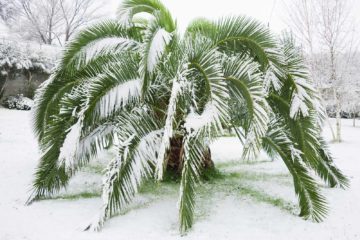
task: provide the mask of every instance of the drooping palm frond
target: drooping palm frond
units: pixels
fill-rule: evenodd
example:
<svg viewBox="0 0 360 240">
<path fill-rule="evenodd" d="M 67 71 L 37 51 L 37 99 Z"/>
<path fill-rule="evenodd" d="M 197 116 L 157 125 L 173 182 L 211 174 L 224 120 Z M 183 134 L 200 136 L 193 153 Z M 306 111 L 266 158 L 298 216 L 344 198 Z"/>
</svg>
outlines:
<svg viewBox="0 0 360 240">
<path fill-rule="evenodd" d="M 77 37 L 70 42 L 64 51 L 63 57 L 49 80 L 37 93 L 35 105 L 34 126 L 35 132 L 40 140 L 48 121 L 52 114 L 57 114 L 57 106 L 64 93 L 71 91 L 72 88 L 78 84 L 81 84 L 81 80 L 96 70 L 100 70 L 99 67 L 109 62 L 116 52 L 132 49 L 131 46 L 135 47 L 137 39 L 139 41 L 139 34 L 132 29 L 126 29 L 114 21 L 106 21 L 97 24 L 79 33 Z M 123 39 L 115 44 L 108 45 L 102 43 L 100 48 L 93 47 L 100 41 L 109 42 L 115 38 Z M 86 50 L 93 51 L 90 55 Z M 100 57 L 105 54 L 108 57 Z"/>
<path fill-rule="evenodd" d="M 269 131 L 263 140 L 264 149 L 271 155 L 278 154 L 284 162 L 293 177 L 293 180 L 296 194 L 298 195 L 300 207 L 301 211 L 299 215 L 307 219 L 310 218 L 315 221 L 319 222 L 324 218 L 328 211 L 327 203 L 319 191 L 316 181 L 312 178 L 311 174 L 304 164 L 303 161 L 303 153 L 295 148 L 292 142 L 288 137 L 285 129 L 279 125 L 276 127 Z M 278 121 L 272 121 L 272 124 L 279 124 Z"/>
<path fill-rule="evenodd" d="M 151 166 L 155 164 L 156 156 L 160 142 L 162 132 L 159 128 L 159 125 L 151 114 L 146 113 L 140 109 L 136 109 L 129 112 L 122 114 L 117 117 L 117 135 L 119 139 L 118 154 L 108 165 L 103 181 L 103 194 L 102 192 L 103 205 L 100 213 L 86 229 L 100 230 L 105 220 L 118 211 L 124 210 L 137 192 L 139 186 L 146 177 L 149 177 L 152 172 Z"/>
<path fill-rule="evenodd" d="M 180 232 L 185 233 L 193 224 L 197 183 L 202 172 L 203 161 L 209 157 L 209 144 L 227 128 L 234 128 L 240 139 L 245 140 L 243 158 L 254 158 L 261 148 L 283 160 L 292 176 L 301 211 L 300 216 L 319 221 L 326 215 L 328 207 L 311 172 L 313 171 L 332 187 L 348 187 L 348 180 L 334 164 L 325 142 L 320 137 L 324 116 L 317 91 L 313 87 L 300 54 L 294 42 L 288 38 L 279 39 L 272 34 L 268 27 L 248 17 L 229 17 L 214 21 L 199 19 L 191 23 L 183 36 L 177 33 L 175 21 L 166 7 L 158 0 L 124 0 L 118 12 L 119 20 L 102 22 L 82 30 L 65 48 L 62 58 L 51 77 L 37 92 L 34 110 L 34 128 L 42 153 L 33 184 L 34 191 L 30 202 L 55 193 L 66 185 L 71 177 L 101 151 L 116 147 L 118 155 L 108 164 L 103 182 L 103 203 L 99 215 L 88 225 L 88 229 L 99 230 L 107 219 L 116 213 L 124 210 L 134 197 L 143 180 L 150 176 L 159 181 L 163 178 L 172 149 L 172 139 L 181 139 L 181 150 L 178 157 L 182 167 L 181 172 L 179 207 Z"/>
<path fill-rule="evenodd" d="M 285 73 L 284 78 L 279 79 L 285 84 L 280 91 L 271 93 L 269 97 L 269 103 L 275 113 L 282 118 L 287 120 L 285 122 L 290 132 L 290 139 L 296 144 L 296 148 L 302 152 L 304 163 L 311 168 L 327 183 L 331 186 L 339 186 L 344 187 L 348 185 L 348 180 L 339 169 L 332 167 L 332 160 L 327 159 L 326 154 L 323 154 L 323 147 L 320 142 L 319 137 L 321 134 L 321 122 L 323 112 L 318 107 L 318 95 L 316 91 L 311 85 L 301 57 L 298 53 L 294 51 L 295 46 L 291 38 L 282 40 L 284 56 L 286 60 L 284 69 Z M 296 102 L 294 108 L 294 98 Z"/>
<path fill-rule="evenodd" d="M 245 114 L 241 115 L 233 114 L 234 121 L 240 125 L 245 131 L 246 142 L 244 147 L 243 158 L 255 158 L 260 151 L 261 147 L 261 138 L 265 135 L 268 125 L 268 105 L 265 99 L 265 92 L 263 88 L 263 80 L 262 75 L 257 64 L 255 64 L 249 59 L 242 57 L 232 57 L 232 58 L 224 60 L 224 70 L 225 78 L 228 82 L 228 86 L 230 90 L 232 98 L 234 112 L 239 111 L 240 108 L 246 108 Z M 244 101 L 245 107 L 240 103 Z"/>
</svg>

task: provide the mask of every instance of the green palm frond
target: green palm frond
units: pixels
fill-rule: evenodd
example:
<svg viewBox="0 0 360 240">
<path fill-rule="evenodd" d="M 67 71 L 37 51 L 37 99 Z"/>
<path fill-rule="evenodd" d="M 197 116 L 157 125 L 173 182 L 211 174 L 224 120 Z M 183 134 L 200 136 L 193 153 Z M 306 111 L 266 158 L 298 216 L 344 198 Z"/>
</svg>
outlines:
<svg viewBox="0 0 360 240">
<path fill-rule="evenodd" d="M 243 158 L 255 158 L 260 151 L 261 147 L 261 138 L 265 135 L 268 125 L 268 105 L 265 99 L 265 92 L 263 88 L 263 80 L 262 75 L 257 64 L 255 64 L 249 59 L 242 57 L 232 57 L 232 58 L 224 60 L 224 73 L 231 93 L 234 111 L 234 112 L 241 111 L 240 108 L 245 107 L 240 103 L 245 101 L 246 115 L 240 115 L 236 114 L 233 118 L 232 122 L 238 123 L 245 131 L 245 136 L 247 139 L 244 147 Z M 237 119 L 233 119 L 237 116 Z"/>
<path fill-rule="evenodd" d="M 195 188 L 196 184 L 199 180 L 200 175 L 201 171 L 201 162 L 203 158 L 203 155 L 206 150 L 206 144 L 200 139 L 189 136 L 184 139 L 184 150 L 183 160 L 184 164 L 181 177 L 179 203 L 180 232 L 184 233 L 192 227 L 193 223 L 195 204 Z"/>
<path fill-rule="evenodd" d="M 146 13 L 151 14 L 154 18 L 155 16 L 158 18 L 160 26 L 165 28 L 165 30 L 169 32 L 173 32 L 176 28 L 176 24 L 171 15 L 168 9 L 158 0 L 125 0 L 123 2 L 118 10 L 118 14 L 119 22 L 125 26 L 132 25 L 133 21 L 133 17 L 137 14 L 142 13 Z"/>
<path fill-rule="evenodd" d="M 35 133 L 40 139 L 46 127 L 46 123 L 53 113 L 57 114 L 57 110 L 56 106 L 64 93 L 69 92 L 82 79 L 87 75 L 101 71 L 103 65 L 109 63 L 115 54 L 126 50 L 130 50 L 136 47 L 136 41 L 141 40 L 138 36 L 141 36 L 132 29 L 126 29 L 120 25 L 115 21 L 106 21 L 97 24 L 79 33 L 77 37 L 72 40 L 65 49 L 61 60 L 50 79 L 37 93 L 35 105 L 34 126 Z M 108 46 L 111 41 L 113 43 Z"/>
<path fill-rule="evenodd" d="M 288 169 L 292 175 L 296 194 L 298 195 L 299 201 L 299 205 L 301 210 L 300 215 L 306 219 L 310 218 L 317 222 L 321 221 L 326 215 L 328 211 L 328 207 L 325 199 L 319 191 L 316 181 L 312 178 L 311 174 L 304 164 L 303 161 L 303 153 L 295 148 L 293 144 L 281 126 L 277 126 L 274 130 L 270 130 L 264 138 L 263 141 L 264 149 L 271 155 L 278 154 L 284 162 Z M 276 122 L 271 122 L 274 124 L 279 124 Z"/>
<path fill-rule="evenodd" d="M 102 197 L 104 201 L 100 214 L 94 220 L 86 229 L 99 230 L 102 226 L 105 220 L 115 213 L 125 209 L 137 192 L 140 185 L 145 178 L 149 177 L 152 172 L 152 166 L 155 163 L 157 150 L 160 143 L 162 131 L 158 129 L 160 123 L 156 122 L 152 114 L 147 113 L 140 109 L 135 109 L 129 112 L 125 112 L 117 117 L 117 136 L 120 142 L 118 148 L 118 155 L 109 163 L 104 177 Z"/>
</svg>

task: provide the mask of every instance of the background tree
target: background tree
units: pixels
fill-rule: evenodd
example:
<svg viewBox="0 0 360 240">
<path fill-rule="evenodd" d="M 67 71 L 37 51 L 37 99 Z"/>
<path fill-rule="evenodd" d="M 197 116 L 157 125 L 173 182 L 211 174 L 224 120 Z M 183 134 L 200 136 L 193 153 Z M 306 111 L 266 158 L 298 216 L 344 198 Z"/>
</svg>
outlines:
<svg viewBox="0 0 360 240">
<path fill-rule="evenodd" d="M 91 0 L 8 0 L 2 0 L 9 8 L 14 10 L 7 16 L 5 20 L 10 27 L 22 37 L 29 40 L 34 40 L 44 44 L 53 44 L 55 43 L 61 45 L 70 39 L 74 33 L 94 20 L 99 18 L 103 1 Z"/>
<path fill-rule="evenodd" d="M 347 90 L 351 85 L 354 89 L 357 85 L 358 78 L 354 78 L 357 67 L 355 59 L 358 54 L 358 33 L 355 28 L 356 24 L 351 7 L 351 0 L 292 0 L 283 2 L 289 14 L 288 15 L 288 23 L 295 36 L 301 41 L 310 71 L 312 77 L 317 87 L 324 90 L 327 94 L 331 93 L 336 115 L 336 128 L 335 141 L 341 141 L 341 111 L 347 107 L 344 107 Z M 355 64 L 355 68 L 350 66 Z"/>
<path fill-rule="evenodd" d="M 0 0 L 0 18 L 4 21 L 6 21 L 10 19 L 14 16 L 15 12 L 16 12 L 14 6 L 10 0 Z"/>
</svg>

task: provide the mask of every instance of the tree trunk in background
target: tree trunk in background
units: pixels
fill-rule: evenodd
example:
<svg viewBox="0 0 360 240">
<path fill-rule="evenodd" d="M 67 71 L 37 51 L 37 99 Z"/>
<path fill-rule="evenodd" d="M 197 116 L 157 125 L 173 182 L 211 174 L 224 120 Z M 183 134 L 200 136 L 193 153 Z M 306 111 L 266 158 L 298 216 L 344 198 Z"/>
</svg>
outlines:
<svg viewBox="0 0 360 240">
<path fill-rule="evenodd" d="M 183 153 L 183 137 L 175 137 L 170 140 L 170 152 L 168 156 L 167 165 L 167 170 L 169 170 L 174 173 L 178 175 L 181 175 L 181 173 L 183 165 L 183 161 L 182 157 Z M 211 159 L 211 152 L 209 147 L 208 147 L 204 154 L 202 165 L 203 169 L 206 169 L 214 167 L 214 163 Z"/>
<path fill-rule="evenodd" d="M 335 88 L 334 89 L 334 95 L 335 101 L 336 121 L 336 137 L 335 141 L 337 142 L 341 142 L 341 105 L 339 97 Z"/>
<path fill-rule="evenodd" d="M 356 114 L 354 112 L 353 117 L 353 127 L 357 126 L 356 125 Z"/>
<path fill-rule="evenodd" d="M 341 142 L 341 110 L 340 105 L 338 101 L 338 99 L 336 99 L 336 142 Z"/>
<path fill-rule="evenodd" d="M 336 142 L 341 142 L 341 120 L 340 111 L 337 111 L 336 114 Z"/>
<path fill-rule="evenodd" d="M 7 73 L 4 77 L 3 75 L 4 78 L 5 79 L 1 80 L 1 75 L 0 78 L 0 100 L 3 96 L 5 91 L 5 88 L 9 78 L 8 74 Z"/>
</svg>

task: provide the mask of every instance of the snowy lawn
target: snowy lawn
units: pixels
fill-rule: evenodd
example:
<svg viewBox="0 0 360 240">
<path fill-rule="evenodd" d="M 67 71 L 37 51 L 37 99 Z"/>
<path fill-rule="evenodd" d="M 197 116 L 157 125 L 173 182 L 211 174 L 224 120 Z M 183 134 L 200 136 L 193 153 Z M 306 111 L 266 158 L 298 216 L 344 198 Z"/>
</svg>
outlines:
<svg viewBox="0 0 360 240">
<path fill-rule="evenodd" d="M 255 162 L 246 163 L 239 161 L 240 151 L 238 140 L 232 137 L 223 137 L 212 145 L 212 155 L 220 173 L 215 180 L 202 183 L 198 188 L 198 195 L 196 219 L 193 229 L 185 236 L 181 238 L 178 233 L 177 206 L 178 183 L 166 183 L 159 185 L 145 184 L 135 202 L 123 213 L 107 221 L 101 232 L 83 232 L 82 229 L 94 216 L 101 205 L 100 195 L 102 163 L 112 156 L 103 155 L 90 166 L 83 169 L 71 182 L 69 187 L 51 199 L 37 202 L 29 206 L 23 206 L 28 197 L 33 174 L 39 157 L 37 147 L 31 131 L 29 112 L 0 109 L 0 240 L 30 239 L 34 240 L 63 239 L 75 240 L 110 239 L 256 239 L 360 239 L 360 225 L 358 220 L 360 215 L 360 127 L 353 128 L 351 120 L 343 120 L 343 143 L 330 145 L 337 164 L 351 180 L 351 188 L 346 190 L 322 188 L 330 206 L 330 213 L 323 223 L 319 224 L 304 220 L 296 216 L 298 211 L 291 178 L 283 163 L 279 160 L 271 161 L 263 155 Z M 325 129 L 325 137 L 330 140 L 329 130 Z"/>
</svg>

